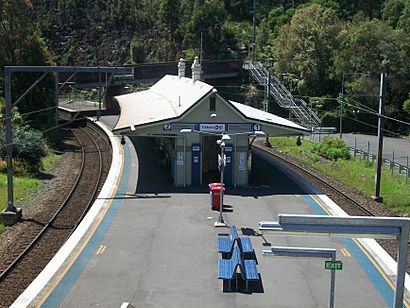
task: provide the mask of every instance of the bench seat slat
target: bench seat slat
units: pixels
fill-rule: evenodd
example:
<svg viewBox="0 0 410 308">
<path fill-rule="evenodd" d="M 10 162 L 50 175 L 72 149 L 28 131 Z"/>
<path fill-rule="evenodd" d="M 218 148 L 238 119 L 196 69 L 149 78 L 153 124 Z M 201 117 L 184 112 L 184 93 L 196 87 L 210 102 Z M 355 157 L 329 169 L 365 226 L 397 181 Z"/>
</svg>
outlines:
<svg viewBox="0 0 410 308">
<path fill-rule="evenodd" d="M 257 266 L 255 260 L 242 260 L 243 267 L 245 268 L 244 273 L 244 278 L 247 280 L 259 280 L 259 274 L 258 276 Z"/>
<path fill-rule="evenodd" d="M 241 245 L 242 253 L 250 253 L 254 251 L 253 247 L 252 246 L 251 241 L 249 237 L 239 237 L 240 245 Z"/>
</svg>

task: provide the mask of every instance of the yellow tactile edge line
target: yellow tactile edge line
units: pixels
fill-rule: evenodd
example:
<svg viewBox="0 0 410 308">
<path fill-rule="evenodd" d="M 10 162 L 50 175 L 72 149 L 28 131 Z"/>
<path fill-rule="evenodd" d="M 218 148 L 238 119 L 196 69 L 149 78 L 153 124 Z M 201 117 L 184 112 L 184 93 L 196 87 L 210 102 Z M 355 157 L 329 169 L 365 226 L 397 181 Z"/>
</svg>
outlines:
<svg viewBox="0 0 410 308">
<path fill-rule="evenodd" d="M 109 205 L 105 208 L 103 213 L 97 223 L 95 224 L 94 228 L 82 245 L 79 250 L 74 256 L 60 275 L 59 275 L 54 283 L 47 292 L 41 299 L 37 305 L 36 306 L 36 307 L 40 307 L 54 290 L 63 278 L 67 272 L 76 260 L 90 240 L 99 226 L 101 222 L 105 216 L 113 201 L 113 199 L 109 200 Z M 113 192 L 114 196 L 119 188 L 119 184 L 121 180 L 123 170 L 124 166 L 124 154 L 123 157 L 119 177 L 118 177 L 116 186 Z"/>
<path fill-rule="evenodd" d="M 362 251 L 379 272 L 388 284 L 392 289 L 394 291 L 395 291 L 395 287 L 384 271 L 379 265 L 367 251 L 360 243 L 357 239 L 353 238 L 352 239 Z M 329 211 L 328 209 L 324 207 L 318 199 L 313 195 L 309 195 L 324 211 L 333 216 Z M 405 298 L 404 297 L 403 302 L 406 308 L 410 308 L 409 304 Z"/>
</svg>

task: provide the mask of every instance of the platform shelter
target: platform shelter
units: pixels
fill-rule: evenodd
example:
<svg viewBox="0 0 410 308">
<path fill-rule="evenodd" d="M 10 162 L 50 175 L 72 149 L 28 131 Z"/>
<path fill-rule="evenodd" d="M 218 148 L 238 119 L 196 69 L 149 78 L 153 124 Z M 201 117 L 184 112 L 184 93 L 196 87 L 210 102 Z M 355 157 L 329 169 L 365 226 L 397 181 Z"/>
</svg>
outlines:
<svg viewBox="0 0 410 308">
<path fill-rule="evenodd" d="M 192 78 L 185 77 L 185 64 L 182 58 L 178 64 L 178 75 L 167 75 L 147 90 L 114 97 L 119 104 L 121 112 L 113 132 L 119 135 L 137 135 L 158 138 L 158 148 L 166 161 L 163 166 L 168 167 L 174 184 L 178 186 L 199 186 L 218 180 L 218 154 L 220 150 L 217 140 L 221 138 L 223 134 L 229 135 L 230 140 L 225 142 L 226 166 L 224 170 L 224 181 L 226 185 L 241 186 L 247 186 L 251 168 L 251 156 L 250 145 L 256 136 L 301 136 L 310 133 L 307 129 L 288 120 L 246 105 L 224 99 L 214 87 L 200 80 L 201 67 L 196 58 L 192 65 Z"/>
</svg>

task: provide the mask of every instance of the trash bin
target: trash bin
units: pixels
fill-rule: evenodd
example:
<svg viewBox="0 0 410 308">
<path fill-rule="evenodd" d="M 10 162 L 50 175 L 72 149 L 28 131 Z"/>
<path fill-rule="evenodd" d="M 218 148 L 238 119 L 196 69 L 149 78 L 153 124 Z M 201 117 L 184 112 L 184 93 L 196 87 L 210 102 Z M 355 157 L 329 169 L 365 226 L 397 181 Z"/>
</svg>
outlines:
<svg viewBox="0 0 410 308">
<path fill-rule="evenodd" d="M 223 203 L 223 199 L 225 188 L 221 186 L 221 183 L 211 183 L 210 185 L 209 183 L 210 193 L 210 197 L 211 209 L 214 210 L 218 210 L 219 212 L 220 208 L 221 198 Z"/>
<path fill-rule="evenodd" d="M 221 185 L 221 183 L 217 182 L 215 183 L 209 183 L 208 186 L 210 190 L 210 205 L 212 209 L 213 205 L 212 196 L 212 192 L 211 188 L 216 187 L 220 187 Z"/>
</svg>

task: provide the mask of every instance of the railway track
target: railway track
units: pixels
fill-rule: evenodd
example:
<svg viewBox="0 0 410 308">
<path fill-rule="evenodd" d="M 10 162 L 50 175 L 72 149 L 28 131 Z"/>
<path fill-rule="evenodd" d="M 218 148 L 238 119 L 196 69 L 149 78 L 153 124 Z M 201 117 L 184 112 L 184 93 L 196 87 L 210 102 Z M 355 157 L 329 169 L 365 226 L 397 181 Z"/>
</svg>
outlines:
<svg viewBox="0 0 410 308">
<path fill-rule="evenodd" d="M 290 156 L 267 147 L 261 142 L 257 142 L 253 144 L 257 150 L 261 151 L 292 170 L 304 178 L 318 188 L 331 199 L 349 215 L 354 216 L 374 216 L 383 217 L 394 216 L 391 212 L 382 205 L 376 202 L 354 189 L 349 187 L 338 181 L 323 174 L 317 170 L 304 165 L 296 159 Z M 376 240 L 396 261 L 397 255 L 398 240 Z M 407 257 L 407 272 L 410 272 L 410 253 Z M 410 250 L 410 241 L 409 243 L 409 252 Z"/>
<path fill-rule="evenodd" d="M 83 127 L 72 127 L 67 132 L 73 142 L 78 160 L 77 166 L 73 166 L 72 170 L 76 175 L 73 183 L 55 192 L 56 197 L 46 209 L 32 216 L 24 216 L 23 220 L 18 225 L 19 229 L 24 230 L 16 240 L 15 247 L 8 257 L 0 260 L 0 307 L 9 307 L 47 264 L 76 228 L 97 196 L 102 187 L 109 170 L 111 159 L 111 147 L 106 137 L 97 129 L 90 125 Z"/>
</svg>

